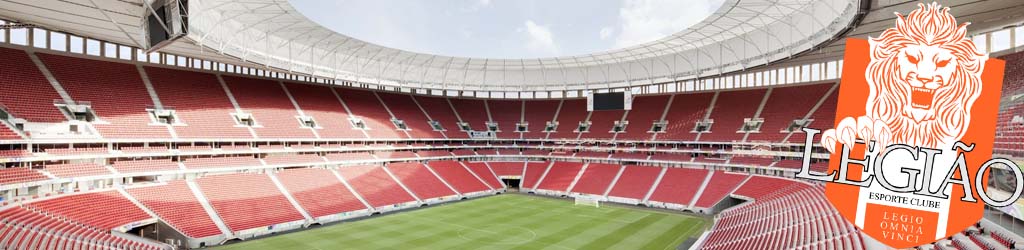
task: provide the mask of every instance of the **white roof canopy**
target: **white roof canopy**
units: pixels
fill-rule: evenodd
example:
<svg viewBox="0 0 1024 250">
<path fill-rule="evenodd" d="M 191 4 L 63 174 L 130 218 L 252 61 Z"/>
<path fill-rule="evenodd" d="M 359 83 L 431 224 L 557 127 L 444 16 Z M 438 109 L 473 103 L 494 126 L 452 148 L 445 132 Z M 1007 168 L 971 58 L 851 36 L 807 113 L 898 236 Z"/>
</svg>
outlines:
<svg viewBox="0 0 1024 250">
<path fill-rule="evenodd" d="M 546 58 L 500 59 L 457 57 L 426 54 L 385 47 L 339 34 L 308 19 L 290 5 L 287 0 L 190 0 L 189 5 L 189 38 L 203 47 L 252 63 L 326 78 L 383 85 L 432 89 L 486 91 L 531 91 L 596 89 L 634 86 L 675 81 L 736 71 L 791 57 L 833 38 L 850 25 L 858 11 L 859 0 L 728 0 L 713 14 L 703 21 L 663 39 L 617 50 L 583 55 Z"/>
</svg>

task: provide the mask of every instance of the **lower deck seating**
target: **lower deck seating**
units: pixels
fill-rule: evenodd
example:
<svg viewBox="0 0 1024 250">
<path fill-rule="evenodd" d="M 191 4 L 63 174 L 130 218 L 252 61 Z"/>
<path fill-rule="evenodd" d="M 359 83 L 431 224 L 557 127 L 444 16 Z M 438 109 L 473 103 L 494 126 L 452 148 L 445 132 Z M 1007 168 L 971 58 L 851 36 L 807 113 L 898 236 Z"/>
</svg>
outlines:
<svg viewBox="0 0 1024 250">
<path fill-rule="evenodd" d="M 651 201 L 663 202 L 688 206 L 695 197 L 702 184 L 697 183 L 704 183 L 705 178 L 709 174 L 708 170 L 684 168 L 668 168 L 665 172 L 661 180 L 655 188 L 650 198 Z"/>
<path fill-rule="evenodd" d="M 25 207 L 35 211 L 43 212 L 49 215 L 73 221 L 99 231 L 105 231 L 134 222 L 141 221 L 152 218 L 117 191 L 105 191 L 72 195 L 25 204 Z"/>
<path fill-rule="evenodd" d="M 92 176 L 107 175 L 114 174 L 106 168 L 94 163 L 74 163 L 72 164 L 64 164 L 46 165 L 43 170 L 59 178 L 68 178 Z"/>
<path fill-rule="evenodd" d="M 520 185 L 522 189 L 523 188 L 531 189 L 536 187 L 542 176 L 549 167 L 551 163 L 549 162 L 529 162 L 525 164 L 525 168 Z"/>
<path fill-rule="evenodd" d="M 825 197 L 823 187 L 813 186 L 795 181 L 755 176 L 734 192 L 738 195 L 754 199 L 754 201 L 729 209 L 719 214 L 718 219 L 702 245 L 703 249 L 866 249 L 860 234 L 853 225 L 840 216 L 836 210 L 830 205 Z"/>
<path fill-rule="evenodd" d="M 741 156 L 740 156 L 736 156 L 731 158 L 729 162 L 731 164 L 740 165 L 744 165 L 758 167 L 766 167 L 770 165 L 774 162 L 774 159 L 770 157 Z"/>
<path fill-rule="evenodd" d="M 550 151 L 538 149 L 527 149 L 522 152 L 522 155 L 535 156 L 546 156 L 550 154 Z"/>
<path fill-rule="evenodd" d="M 399 181 L 412 191 L 416 196 L 422 200 L 432 199 L 455 195 L 457 194 L 447 186 L 430 171 L 425 165 L 418 163 L 391 163 L 386 168 L 391 171 Z"/>
<path fill-rule="evenodd" d="M 114 162 L 111 166 L 120 173 L 154 172 L 155 171 L 175 171 L 180 169 L 177 163 L 167 159 L 159 159 L 157 160 L 131 160 Z"/>
<path fill-rule="evenodd" d="M 247 156 L 242 156 L 238 157 L 223 157 L 201 158 L 196 158 L 188 159 L 183 162 L 187 169 L 198 169 L 221 168 L 246 167 L 253 167 L 262 165 L 258 159 Z"/>
<path fill-rule="evenodd" d="M 622 166 L 617 164 L 591 163 L 586 166 L 580 178 L 570 191 L 574 193 L 582 193 L 596 195 L 604 195 L 605 192 L 612 183 L 613 180 L 619 172 Z"/>
<path fill-rule="evenodd" d="M 583 163 L 573 162 L 555 162 L 551 167 L 546 176 L 541 179 L 537 189 L 541 189 L 548 190 L 565 192 L 578 175 L 584 165 Z"/>
<path fill-rule="evenodd" d="M 696 202 L 695 207 L 709 208 L 715 205 L 747 179 L 748 175 L 733 174 L 720 171 L 715 171 L 707 184 L 700 197 Z"/>
<path fill-rule="evenodd" d="M 139 188 L 132 188 L 125 190 L 132 196 L 145 206 L 155 213 L 159 218 L 180 232 L 190 237 L 199 238 L 217 235 L 221 234 L 221 232 L 213 221 L 208 215 L 185 181 L 181 180 L 167 182 L 165 185 L 148 186 Z"/>
<path fill-rule="evenodd" d="M 645 153 L 615 153 L 609 158 L 613 159 L 634 160 L 647 160 L 649 156 Z"/>
<path fill-rule="evenodd" d="M 497 176 L 522 176 L 524 169 L 527 165 L 523 162 L 488 162 L 488 164 Z"/>
<path fill-rule="evenodd" d="M 385 151 L 383 152 L 378 152 L 374 155 L 379 159 L 405 159 L 418 158 L 416 154 L 414 152 L 410 151 Z"/>
<path fill-rule="evenodd" d="M 691 155 L 687 153 L 683 153 L 685 154 L 655 154 L 651 156 L 650 160 L 668 161 L 685 162 L 689 162 L 693 159 Z"/>
<path fill-rule="evenodd" d="M 659 167 L 651 167 L 626 165 L 619 179 L 609 193 L 608 196 L 628 198 L 642 200 L 650 190 L 658 176 L 661 172 L 663 168 Z"/>
<path fill-rule="evenodd" d="M 18 158 L 22 157 L 31 156 L 30 152 L 26 150 L 12 149 L 14 150 L 0 150 L 0 159 L 7 158 Z"/>
<path fill-rule="evenodd" d="M 202 192 L 209 201 L 211 205 L 227 226 L 233 231 L 238 231 L 303 220 L 304 218 L 286 198 L 266 174 L 228 174 L 226 175 L 207 176 L 196 181 Z"/>
<path fill-rule="evenodd" d="M 347 153 L 330 153 L 324 156 L 327 160 L 331 162 L 340 161 L 359 161 L 372 160 L 376 159 L 370 154 L 366 152 L 349 152 Z"/>
<path fill-rule="evenodd" d="M 7 126 L 6 123 L 0 122 L 0 140 L 19 140 L 23 139 L 18 133 Z"/>
<path fill-rule="evenodd" d="M 39 172 L 39 171 L 24 167 L 13 167 L 11 168 L 4 168 L 0 169 L 0 185 L 4 185 L 11 184 L 21 183 L 44 180 L 49 179 L 48 177 Z"/>
<path fill-rule="evenodd" d="M 484 177 L 490 177 L 488 176 L 482 176 L 478 179 L 476 175 L 468 170 L 458 162 L 454 161 L 431 161 L 426 165 L 432 169 L 458 192 L 463 194 L 490 190 L 489 186 L 480 180 Z"/>
<path fill-rule="evenodd" d="M 15 207 L 0 211 L 0 218 L 4 218 L 0 224 L 0 246 L 8 246 L 4 249 L 46 249 L 51 247 L 41 247 L 42 244 L 51 243 L 53 249 L 122 249 L 155 250 L 162 249 L 154 245 L 138 242 L 114 236 L 107 230 L 97 230 L 56 217 L 44 215 L 45 214 L 23 207 Z"/>
<path fill-rule="evenodd" d="M 500 189 L 504 187 L 504 186 L 498 175 L 492 169 L 488 164 L 481 162 L 463 162 L 471 171 L 482 179 L 490 188 L 495 189 Z M 521 168 L 524 164 L 519 164 Z"/>
<path fill-rule="evenodd" d="M 379 166 L 351 166 L 347 167 L 342 167 L 337 170 L 352 187 L 355 191 L 374 207 L 381 207 L 416 201 L 416 199 L 407 192 L 386 172 Z"/>
<path fill-rule="evenodd" d="M 290 154 L 284 155 L 268 155 L 265 159 L 264 157 L 264 162 L 269 165 L 293 165 L 308 164 L 325 163 L 324 158 L 318 155 L 314 154 L 298 154 L 294 155 Z"/>
<path fill-rule="evenodd" d="M 109 149 L 102 147 L 79 147 L 75 148 L 52 148 L 43 150 L 48 154 L 61 156 L 66 155 L 105 155 L 110 153 Z"/>
<path fill-rule="evenodd" d="M 422 150 L 415 153 L 421 157 L 445 157 L 453 155 L 450 152 L 442 150 Z"/>
<path fill-rule="evenodd" d="M 366 209 L 368 208 L 346 187 L 341 182 L 330 170 L 314 168 L 297 168 L 284 170 L 276 174 L 281 183 L 302 207 L 314 218 L 329 215 Z"/>
</svg>

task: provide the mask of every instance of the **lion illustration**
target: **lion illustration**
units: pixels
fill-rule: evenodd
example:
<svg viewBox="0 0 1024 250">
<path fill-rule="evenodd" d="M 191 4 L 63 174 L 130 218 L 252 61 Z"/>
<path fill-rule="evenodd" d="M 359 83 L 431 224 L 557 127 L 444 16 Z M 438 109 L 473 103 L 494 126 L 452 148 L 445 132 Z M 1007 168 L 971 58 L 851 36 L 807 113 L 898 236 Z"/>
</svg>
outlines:
<svg viewBox="0 0 1024 250">
<path fill-rule="evenodd" d="M 933 148 L 946 148 L 961 139 L 969 126 L 972 106 L 982 91 L 981 73 L 987 56 L 979 52 L 974 44 L 966 35 L 968 22 L 958 26 L 954 17 L 948 13 L 949 8 L 944 8 L 936 3 L 921 5 L 905 17 L 898 12 L 895 27 L 887 29 L 878 37 L 869 39 L 871 60 L 865 73 L 870 92 L 866 105 L 866 116 L 844 118 L 836 128 L 823 132 L 822 145 L 831 152 L 835 152 L 837 142 L 852 148 L 858 137 L 867 142 L 874 140 L 877 146 L 883 148 L 891 144 L 905 144 Z"/>
</svg>

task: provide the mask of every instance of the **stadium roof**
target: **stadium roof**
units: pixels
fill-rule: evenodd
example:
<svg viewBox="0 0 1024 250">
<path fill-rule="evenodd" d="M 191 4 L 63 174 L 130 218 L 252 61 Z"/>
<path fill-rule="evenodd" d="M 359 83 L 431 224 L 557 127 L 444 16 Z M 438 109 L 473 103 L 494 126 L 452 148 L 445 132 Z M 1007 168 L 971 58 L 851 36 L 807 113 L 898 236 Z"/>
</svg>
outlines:
<svg viewBox="0 0 1024 250">
<path fill-rule="evenodd" d="M 662 83 L 723 74 L 774 64 L 839 58 L 842 51 L 841 37 L 866 37 L 892 25 L 893 12 L 915 9 L 917 1 L 902 2 L 855 0 L 726 0 L 717 11 L 701 22 L 660 40 L 612 51 L 567 57 L 506 59 L 456 57 L 418 53 L 377 45 L 340 34 L 311 21 L 293 8 L 287 0 L 189 0 L 189 36 L 162 50 L 169 53 L 242 65 L 262 67 L 338 80 L 382 85 L 429 89 L 491 91 L 548 91 L 614 88 Z M 143 0 L 82 0 L 60 1 L 7 0 L 0 4 L 0 17 L 122 44 L 137 45 L 142 41 L 142 15 L 149 10 Z M 1020 17 L 1022 2 L 1011 0 L 982 1 L 953 0 L 942 3 L 951 7 L 960 20 L 973 22 L 972 33 L 997 27 Z"/>
<path fill-rule="evenodd" d="M 200 44 L 243 59 L 265 65 L 318 75 L 361 82 L 442 89 L 477 90 L 556 90 L 640 85 L 677 80 L 702 74 L 714 74 L 738 70 L 791 56 L 829 39 L 849 25 L 858 10 L 857 0 L 728 0 L 720 9 L 703 21 L 668 37 L 648 43 L 600 53 L 564 57 L 508 59 L 456 57 L 418 53 L 381 46 L 340 34 L 312 21 L 293 8 L 286 0 L 252 0 L 241 2 L 226 0 L 191 1 L 191 38 Z"/>
</svg>

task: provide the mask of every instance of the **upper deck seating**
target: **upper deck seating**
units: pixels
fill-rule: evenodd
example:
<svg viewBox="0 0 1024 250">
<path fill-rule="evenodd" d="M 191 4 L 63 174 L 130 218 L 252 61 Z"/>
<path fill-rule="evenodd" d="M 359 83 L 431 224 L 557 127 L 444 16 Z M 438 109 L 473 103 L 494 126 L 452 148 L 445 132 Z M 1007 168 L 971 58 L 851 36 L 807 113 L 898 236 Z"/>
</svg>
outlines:
<svg viewBox="0 0 1024 250">
<path fill-rule="evenodd" d="M 299 114 L 295 107 L 289 99 L 282 84 L 276 81 L 229 76 L 222 76 L 238 104 L 243 110 L 252 114 L 257 126 L 252 128 L 260 138 L 315 138 L 310 128 L 304 128 L 297 118 Z"/>
<path fill-rule="evenodd" d="M 587 116 L 586 101 L 584 100 L 572 99 L 574 100 L 564 100 L 562 105 L 558 113 L 557 121 L 558 125 L 555 133 L 551 133 L 549 138 L 556 139 L 576 139 L 579 135 L 578 131 L 579 123 L 585 120 Z M 540 129 L 544 129 L 544 125 L 540 125 Z"/>
<path fill-rule="evenodd" d="M 720 93 L 710 117 L 714 122 L 711 127 L 711 132 L 701 136 L 700 141 L 722 142 L 740 141 L 744 135 L 740 131 L 744 123 L 744 119 L 753 117 L 766 93 L 766 89 L 755 89 L 753 90 L 744 90 L 728 91 Z"/>
<path fill-rule="evenodd" d="M 144 68 L 156 92 L 165 108 L 174 108 L 177 117 L 181 123 L 187 124 L 187 126 L 178 126 L 174 128 L 179 138 L 187 138 L 191 139 L 202 138 L 253 138 L 247 128 L 236 125 L 235 119 L 231 114 L 237 112 L 219 81 L 216 75 L 185 70 L 178 70 L 148 66 Z"/>
<path fill-rule="evenodd" d="M 45 64 L 54 77 L 76 103 L 91 102 L 91 106 L 97 117 L 105 123 L 93 123 L 94 127 L 106 138 L 171 138 L 166 126 L 158 125 L 153 126 L 146 108 L 152 108 L 154 104 L 142 81 L 140 74 L 136 66 L 129 64 L 86 59 L 74 57 L 37 53 L 37 55 Z"/>
<path fill-rule="evenodd" d="M 818 101 L 822 99 L 824 95 L 834 84 L 829 82 L 828 84 L 818 84 L 801 86 L 783 87 L 774 88 L 770 94 L 767 102 L 759 117 L 765 119 L 758 132 L 752 132 L 748 137 L 747 141 L 760 141 L 779 142 L 789 133 L 784 131 L 792 124 L 793 120 L 802 119 Z"/>
<path fill-rule="evenodd" d="M 612 132 L 612 130 L 616 121 L 621 121 L 625 112 L 624 110 L 609 110 L 607 111 L 594 111 L 589 113 L 591 113 L 588 121 L 591 123 L 591 127 L 587 133 L 582 133 L 582 138 L 605 139 L 612 139 L 617 134 Z"/>
<path fill-rule="evenodd" d="M 488 131 L 487 124 L 490 120 L 485 106 L 486 102 L 479 99 L 471 99 L 451 98 L 449 100 L 459 116 L 462 120 L 464 122 L 468 123 L 474 131 Z"/>
<path fill-rule="evenodd" d="M 349 121 L 351 117 L 339 99 L 332 91 L 329 87 L 297 83 L 286 83 L 287 89 L 302 110 L 305 115 L 313 117 L 317 126 L 322 128 L 316 130 L 321 138 L 365 138 L 366 136 L 359 130 L 353 127 Z"/>
<path fill-rule="evenodd" d="M 347 106 L 351 111 L 353 116 L 362 119 L 367 129 L 365 132 L 372 138 L 406 138 L 407 136 L 396 128 L 391 121 L 391 116 L 373 92 L 368 91 L 351 89 L 335 88 L 335 90 L 340 95 Z"/>
<path fill-rule="evenodd" d="M 666 118 L 667 123 L 665 133 L 661 133 L 656 136 L 657 140 L 671 140 L 694 141 L 697 134 L 693 132 L 698 122 L 704 119 L 709 105 L 710 105 L 715 93 L 695 93 L 693 94 L 676 94 L 668 110 L 669 114 Z"/>
<path fill-rule="evenodd" d="M 431 118 L 439 123 L 445 131 L 445 135 L 450 138 L 468 138 L 468 134 L 460 129 L 458 125 L 458 120 L 451 106 L 445 98 L 434 97 L 414 96 L 416 100 L 429 115 Z M 475 125 L 479 127 L 483 125 Z"/>
<path fill-rule="evenodd" d="M 5 107 L 6 111 L 19 118 L 34 122 L 62 122 L 68 120 L 54 104 L 54 100 L 62 99 L 31 59 L 26 51 L 6 48 L 0 48 L 0 107 Z"/>
<path fill-rule="evenodd" d="M 416 104 L 411 96 L 403 94 L 383 93 L 379 93 L 382 99 L 387 105 L 391 112 L 399 119 L 403 120 L 406 126 L 410 129 L 409 134 L 414 138 L 445 138 L 439 131 L 434 131 L 433 127 L 430 125 L 429 120 L 422 110 Z"/>
<path fill-rule="evenodd" d="M 517 100 L 513 101 L 503 100 L 486 100 L 490 111 L 491 117 L 498 126 L 499 131 L 497 135 L 498 138 L 511 139 L 519 139 L 522 133 L 517 133 L 517 123 L 520 123 L 523 115 L 522 109 L 523 107 L 523 101 Z M 539 127 L 543 130 L 543 124 Z"/>
<path fill-rule="evenodd" d="M 523 134 L 523 139 L 542 139 L 546 138 L 547 134 L 544 130 L 547 122 L 554 121 L 555 115 L 558 110 L 559 104 L 562 101 L 554 100 L 529 100 L 525 102 L 525 109 L 523 112 L 523 118 L 528 125 L 527 130 L 528 132 Z M 578 124 L 572 124 L 560 123 L 558 130 L 565 126 L 566 126 L 571 130 Z"/>
<path fill-rule="evenodd" d="M 626 120 L 629 124 L 626 126 L 625 133 L 620 134 L 615 138 L 618 140 L 650 140 L 653 133 L 648 133 L 655 122 L 661 119 L 663 115 L 671 95 L 658 95 L 654 96 L 641 96 L 634 98 L 633 108 L 627 115 Z"/>
</svg>

